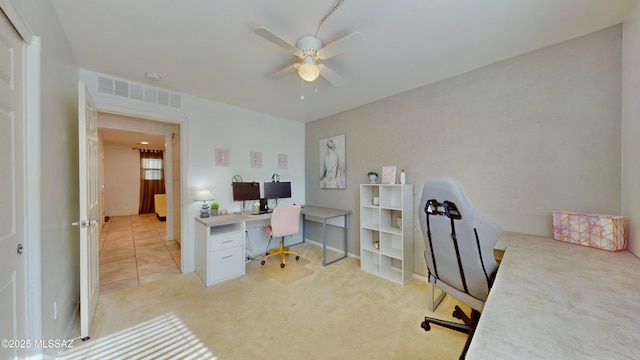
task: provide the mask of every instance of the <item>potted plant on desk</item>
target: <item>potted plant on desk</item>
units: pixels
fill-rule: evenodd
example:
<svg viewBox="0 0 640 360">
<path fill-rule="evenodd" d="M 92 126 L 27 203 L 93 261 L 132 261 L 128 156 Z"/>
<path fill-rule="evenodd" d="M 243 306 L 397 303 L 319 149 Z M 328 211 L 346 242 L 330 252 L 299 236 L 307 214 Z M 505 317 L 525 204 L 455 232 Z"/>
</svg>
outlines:
<svg viewBox="0 0 640 360">
<path fill-rule="evenodd" d="M 216 216 L 218 215 L 218 211 L 219 205 L 217 202 L 213 202 L 211 205 L 211 210 L 210 212 L 211 216 Z"/>
</svg>

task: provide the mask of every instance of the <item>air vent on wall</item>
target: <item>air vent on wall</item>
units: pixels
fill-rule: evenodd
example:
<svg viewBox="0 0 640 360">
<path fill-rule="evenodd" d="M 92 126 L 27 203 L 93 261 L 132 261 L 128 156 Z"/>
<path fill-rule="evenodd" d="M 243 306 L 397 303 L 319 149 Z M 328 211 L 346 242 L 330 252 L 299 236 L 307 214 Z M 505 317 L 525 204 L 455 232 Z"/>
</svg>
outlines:
<svg viewBox="0 0 640 360">
<path fill-rule="evenodd" d="M 119 80 L 115 80 L 115 95 L 125 97 L 129 97 L 129 84 L 126 82 Z"/>
<path fill-rule="evenodd" d="M 160 90 L 158 92 L 158 104 L 165 105 L 169 106 L 169 96 L 168 92 Z"/>
<path fill-rule="evenodd" d="M 143 87 L 139 85 L 133 84 L 131 84 L 130 89 L 130 96 L 131 98 L 136 100 L 143 101 Z"/>
<path fill-rule="evenodd" d="M 128 98 L 133 100 L 181 109 L 181 95 L 156 88 L 150 87 L 119 79 L 116 79 L 101 75 L 98 75 L 97 92 L 102 95 L 108 95 Z"/>
<path fill-rule="evenodd" d="M 157 90 L 152 88 L 145 88 L 144 93 L 144 101 L 152 103 L 157 103 Z"/>
</svg>

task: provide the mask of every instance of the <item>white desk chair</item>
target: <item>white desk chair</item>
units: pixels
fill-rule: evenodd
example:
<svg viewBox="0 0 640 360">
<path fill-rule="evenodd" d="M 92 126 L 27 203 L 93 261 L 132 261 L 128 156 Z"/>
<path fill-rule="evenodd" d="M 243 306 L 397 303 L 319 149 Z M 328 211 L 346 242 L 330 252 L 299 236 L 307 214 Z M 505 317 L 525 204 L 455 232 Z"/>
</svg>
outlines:
<svg viewBox="0 0 640 360">
<path fill-rule="evenodd" d="M 493 256 L 493 249 L 501 235 L 502 231 L 499 225 L 481 215 L 471 208 L 458 182 L 450 179 L 435 179 L 427 182 L 424 186 L 420 207 L 420 222 L 425 244 L 425 258 L 427 265 L 429 282 L 443 291 L 470 306 L 472 310 L 470 318 L 456 305 L 452 316 L 463 320 L 464 324 L 433 318 L 427 316 L 421 326 L 426 331 L 430 330 L 431 323 L 469 334 L 460 359 L 464 359 L 497 270 L 497 264 Z"/>
</svg>

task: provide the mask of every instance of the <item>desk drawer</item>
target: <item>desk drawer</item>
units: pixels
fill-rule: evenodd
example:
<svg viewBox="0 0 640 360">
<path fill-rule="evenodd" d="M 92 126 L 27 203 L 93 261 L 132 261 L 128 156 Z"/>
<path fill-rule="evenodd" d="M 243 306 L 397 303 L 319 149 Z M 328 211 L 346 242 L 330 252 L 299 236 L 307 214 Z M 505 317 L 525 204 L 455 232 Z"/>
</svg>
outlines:
<svg viewBox="0 0 640 360">
<path fill-rule="evenodd" d="M 244 260 L 242 254 L 242 247 L 232 247 L 234 248 L 225 249 L 209 253 L 208 279 L 209 285 L 227 279 L 244 274 Z"/>
<path fill-rule="evenodd" d="M 234 232 L 224 233 L 209 236 L 209 252 L 226 249 L 233 247 L 241 247 L 243 239 L 243 231 L 238 231 Z"/>
</svg>

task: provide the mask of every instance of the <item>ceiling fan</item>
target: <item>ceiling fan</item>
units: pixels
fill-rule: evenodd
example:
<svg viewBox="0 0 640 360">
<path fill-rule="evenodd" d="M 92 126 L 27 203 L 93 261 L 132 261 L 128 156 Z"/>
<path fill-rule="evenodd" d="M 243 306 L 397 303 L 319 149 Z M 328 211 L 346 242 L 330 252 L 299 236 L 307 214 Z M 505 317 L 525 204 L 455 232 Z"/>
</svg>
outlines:
<svg viewBox="0 0 640 360">
<path fill-rule="evenodd" d="M 282 48 L 297 57 L 300 61 L 272 73 L 267 76 L 272 79 L 278 79 L 290 74 L 297 69 L 298 75 L 304 80 L 310 82 L 315 81 L 320 75 L 337 87 L 342 85 L 347 81 L 324 64 L 317 62 L 320 60 L 325 60 L 357 47 L 363 43 L 364 37 L 358 32 L 352 33 L 325 46 L 317 36 L 320 27 L 328 17 L 336 10 L 343 0 L 342 0 L 321 20 L 315 35 L 305 35 L 299 38 L 294 46 L 269 30 L 263 27 L 258 28 L 254 30 L 257 34 Z"/>
</svg>

